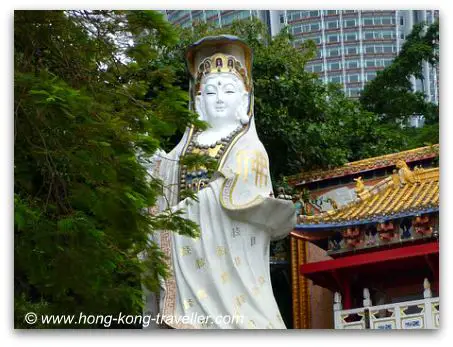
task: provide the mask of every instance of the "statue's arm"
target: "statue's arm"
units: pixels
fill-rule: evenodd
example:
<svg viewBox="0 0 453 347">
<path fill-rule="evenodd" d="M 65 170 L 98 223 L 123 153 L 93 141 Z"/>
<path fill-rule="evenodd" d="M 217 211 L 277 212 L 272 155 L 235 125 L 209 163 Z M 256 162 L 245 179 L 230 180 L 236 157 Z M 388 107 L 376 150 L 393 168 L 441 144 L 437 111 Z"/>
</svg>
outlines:
<svg viewBox="0 0 453 347">
<path fill-rule="evenodd" d="M 278 199 L 269 196 L 271 191 L 271 185 L 257 187 L 251 179 L 244 180 L 239 173 L 233 173 L 227 169 L 222 171 L 224 178 L 221 185 L 219 198 L 221 206 L 231 218 L 242 222 L 254 224 L 271 233 L 272 239 L 278 239 L 287 236 L 296 223 L 296 213 L 294 204 L 290 201 Z"/>
</svg>

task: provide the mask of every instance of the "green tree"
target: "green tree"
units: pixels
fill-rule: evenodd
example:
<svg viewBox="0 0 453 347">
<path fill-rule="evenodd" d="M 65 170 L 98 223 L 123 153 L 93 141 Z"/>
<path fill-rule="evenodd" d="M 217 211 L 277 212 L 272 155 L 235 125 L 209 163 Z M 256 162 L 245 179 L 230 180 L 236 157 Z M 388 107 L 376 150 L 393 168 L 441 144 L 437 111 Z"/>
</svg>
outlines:
<svg viewBox="0 0 453 347">
<path fill-rule="evenodd" d="M 292 38 L 286 29 L 274 37 L 270 37 L 263 23 L 256 20 L 236 21 L 228 28 L 213 28 L 206 24 L 198 24 L 192 29 L 181 29 L 179 44 L 175 46 L 171 55 L 175 58 L 169 62 L 179 73 L 178 84 L 185 90 L 188 85 L 188 76 L 184 69 L 184 51 L 187 45 L 207 35 L 226 34 L 236 35 L 246 41 L 254 51 L 253 71 L 256 124 L 259 137 L 268 151 L 272 175 L 275 181 L 279 181 L 281 176 L 314 169 L 340 165 L 346 162 L 399 150 L 401 146 L 401 139 L 398 134 L 390 134 L 387 128 L 381 128 L 379 119 L 374 113 L 364 110 L 359 103 L 348 98 L 344 94 L 336 85 L 324 85 L 315 74 L 305 71 L 305 63 L 315 56 L 316 46 L 313 41 L 308 41 L 296 48 L 292 45 Z"/>
<path fill-rule="evenodd" d="M 14 146 L 15 153 L 14 194 L 15 211 L 14 222 L 14 261 L 15 327 L 31 328 L 24 321 L 24 313 L 51 314 L 139 314 L 143 309 L 140 278 L 150 290 L 157 290 L 159 277 L 168 274 L 163 253 L 149 237 L 156 229 L 166 229 L 192 236 L 197 236 L 198 226 L 176 214 L 149 215 L 146 208 L 153 206 L 162 189 L 162 183 L 148 175 L 145 166 L 156 149 L 178 129 L 184 129 L 188 123 L 197 123 L 195 115 L 187 110 L 188 94 L 176 85 L 177 73 L 172 66 L 162 64 L 162 53 L 177 43 L 178 37 L 169 23 L 156 11 L 16 11 L 14 17 Z M 148 255 L 145 263 L 139 260 L 139 254 Z M 50 327 L 37 323 L 32 327 Z"/>
<path fill-rule="evenodd" d="M 423 81 L 423 62 L 428 62 L 433 68 L 438 68 L 439 32 L 439 22 L 437 21 L 428 27 L 423 23 L 415 25 L 411 33 L 407 37 L 398 56 L 393 61 L 391 65 L 379 72 L 374 80 L 366 84 L 360 98 L 361 103 L 365 109 L 381 116 L 382 121 L 394 127 L 402 123 L 405 124 L 411 115 L 424 115 L 426 127 L 419 129 L 400 130 L 405 137 L 406 149 L 425 145 L 438 143 L 439 133 L 439 109 L 437 105 L 426 100 L 424 93 L 419 91 L 413 92 L 411 80 L 412 76 Z"/>
</svg>

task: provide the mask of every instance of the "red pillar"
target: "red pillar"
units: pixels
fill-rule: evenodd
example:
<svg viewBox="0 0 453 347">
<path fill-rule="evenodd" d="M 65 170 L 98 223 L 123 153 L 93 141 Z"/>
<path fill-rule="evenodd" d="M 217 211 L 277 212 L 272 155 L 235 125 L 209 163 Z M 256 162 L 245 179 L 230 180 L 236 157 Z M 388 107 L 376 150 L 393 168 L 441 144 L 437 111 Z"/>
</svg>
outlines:
<svg viewBox="0 0 453 347">
<path fill-rule="evenodd" d="M 351 290 L 350 281 L 347 280 L 347 278 L 343 278 L 342 282 L 343 296 L 343 309 L 347 310 L 352 308 L 352 303 Z"/>
</svg>

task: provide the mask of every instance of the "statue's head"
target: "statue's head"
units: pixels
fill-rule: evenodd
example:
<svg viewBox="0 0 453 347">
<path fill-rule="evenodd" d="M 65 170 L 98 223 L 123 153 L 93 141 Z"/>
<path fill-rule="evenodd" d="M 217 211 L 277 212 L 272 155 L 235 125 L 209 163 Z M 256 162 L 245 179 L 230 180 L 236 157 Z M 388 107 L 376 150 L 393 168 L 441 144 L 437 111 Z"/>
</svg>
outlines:
<svg viewBox="0 0 453 347">
<path fill-rule="evenodd" d="M 207 37 L 190 46 L 187 53 L 187 62 L 192 78 L 192 96 L 194 100 L 195 108 L 201 119 L 208 122 L 213 127 L 220 127 L 235 124 L 247 124 L 252 113 L 250 102 L 251 98 L 251 49 L 237 38 L 232 36 L 218 36 L 216 37 Z"/>
<path fill-rule="evenodd" d="M 200 87 L 196 97 L 195 104 L 196 110 L 202 120 L 207 121 L 212 127 L 222 126 L 232 124 L 246 124 L 249 118 L 247 114 L 249 95 L 242 80 L 233 74 L 229 73 L 217 73 L 208 75 L 201 80 Z"/>
</svg>

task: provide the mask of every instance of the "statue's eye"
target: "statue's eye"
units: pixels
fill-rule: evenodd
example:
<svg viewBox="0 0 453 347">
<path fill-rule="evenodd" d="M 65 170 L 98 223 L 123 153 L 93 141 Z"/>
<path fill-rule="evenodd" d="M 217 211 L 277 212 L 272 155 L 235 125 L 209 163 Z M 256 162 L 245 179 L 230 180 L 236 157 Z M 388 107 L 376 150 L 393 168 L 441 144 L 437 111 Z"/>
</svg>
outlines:
<svg viewBox="0 0 453 347">
<path fill-rule="evenodd" d="M 233 94 L 236 93 L 232 90 L 228 90 L 224 93 L 229 94 Z"/>
<path fill-rule="evenodd" d="M 207 95 L 214 95 L 217 93 L 210 91 L 206 92 Z"/>
</svg>

